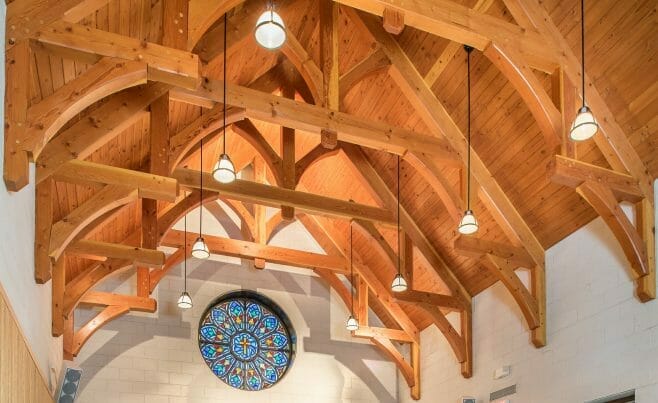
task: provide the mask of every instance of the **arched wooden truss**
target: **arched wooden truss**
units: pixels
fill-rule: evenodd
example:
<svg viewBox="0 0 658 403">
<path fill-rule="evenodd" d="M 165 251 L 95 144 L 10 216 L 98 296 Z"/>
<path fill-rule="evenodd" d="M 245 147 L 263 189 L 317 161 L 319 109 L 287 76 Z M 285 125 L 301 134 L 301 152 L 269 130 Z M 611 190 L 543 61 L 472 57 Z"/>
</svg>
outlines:
<svg viewBox="0 0 658 403">
<path fill-rule="evenodd" d="M 405 308 L 418 307 L 445 336 L 466 378 L 472 375 L 471 294 L 406 206 L 401 206 L 400 217 L 404 248 L 400 252 L 410 291 L 394 296 L 387 287 L 398 259 L 382 232 L 395 224 L 396 195 L 361 146 L 399 155 L 437 195 L 455 224 L 460 218 L 464 200 L 438 166 L 462 169 L 467 153 L 465 135 L 431 88 L 463 43 L 480 50 L 514 87 L 541 129 L 548 149 L 559 151 L 547 170 L 552 181 L 575 189 L 607 223 L 619 241 L 629 261 L 641 302 L 656 298 L 652 178 L 589 78 L 590 103 L 597 112 L 603 133 L 595 139 L 611 170 L 579 161 L 564 134 L 576 102 L 574 92 L 579 82 L 579 62 L 539 2 L 503 1 L 519 26 L 485 14 L 492 1 L 480 0 L 472 10 L 447 0 L 422 0 L 406 3 L 389 0 L 355 0 L 321 1 L 319 66 L 292 32 L 282 51 L 302 80 L 282 85 L 281 63 L 246 86 L 229 84 L 225 95 L 222 82 L 202 77 L 222 51 L 213 38 L 223 27 L 216 21 L 232 8 L 230 49 L 239 47 L 249 36 L 258 8 L 252 0 L 163 0 L 160 42 L 142 41 L 79 24 L 82 19 L 104 5 L 104 1 L 66 0 L 24 0 L 8 4 L 6 121 L 4 179 L 8 190 L 18 191 L 28 183 L 28 160 L 36 162 L 36 210 L 35 277 L 38 282 L 53 280 L 53 335 L 64 335 L 66 356 L 74 357 L 97 328 L 131 310 L 154 312 L 157 306 L 150 295 L 166 273 L 185 258 L 181 246 L 194 240 L 170 229 L 189 210 L 221 197 L 240 219 L 243 240 L 206 237 L 212 252 L 252 260 L 259 269 L 269 261 L 313 269 L 350 306 L 352 297 L 338 275 L 348 273 L 346 236 L 331 219 L 349 220 L 374 248 L 385 268 L 377 271 L 356 252 L 356 315 L 362 327 L 352 335 L 369 339 L 397 365 L 416 399 L 420 397 L 419 328 Z M 546 345 L 544 248 L 476 150 L 473 150 L 472 172 L 482 203 L 508 238 L 506 243 L 465 236 L 454 240 L 453 251 L 476 260 L 507 288 L 522 311 L 536 348 Z M 422 133 L 349 114 L 342 100 L 360 81 L 386 73 L 417 112 L 428 133 Z M 198 173 L 182 167 L 197 154 L 199 141 L 213 142 L 224 134 L 223 120 L 253 151 L 232 156 L 239 170 L 253 163 L 254 178 L 220 186 L 206 174 L 204 194 L 199 194 Z M 344 201 L 304 191 L 304 174 L 319 160 L 343 157 L 376 206 Z M 89 156 L 148 115 L 151 135 L 150 159 L 141 172 L 86 161 Z M 29 92 L 30 61 L 34 52 L 70 57 L 93 66 L 33 105 Z M 399 33 L 407 25 L 453 41 L 423 77 L 397 40 L 389 32 Z M 338 14 L 346 16 L 358 32 L 375 44 L 370 53 L 340 76 L 338 69 Z M 94 242 L 87 237 L 92 226 L 100 226 L 139 200 L 142 210 L 141 228 L 118 243 Z M 268 246 L 272 235 L 296 217 L 327 252 L 327 256 Z M 57 222 L 52 222 L 55 181 L 98 186 L 93 196 Z M 93 288 L 114 272 L 136 266 L 138 291 L 134 296 L 95 292 Z M 170 100 L 203 107 L 200 116 L 174 134 L 168 127 Z M 422 267 L 445 286 L 446 293 L 419 291 L 413 279 Z M 303 156 L 295 155 L 295 130 L 318 134 L 321 143 Z M 78 305 L 105 307 L 97 316 L 74 333 L 73 312 Z M 274 150 L 253 122 L 259 121 L 281 126 L 281 151 Z M 67 278 L 64 255 L 79 255 L 96 262 L 73 278 Z M 620 201 L 635 203 L 637 220 L 634 226 L 618 206 Z M 532 69 L 553 75 L 553 93 L 548 94 Z M 387 328 L 368 327 L 368 306 L 381 317 Z M 528 289 L 514 272 L 520 267 L 532 272 Z M 281 213 L 266 221 L 263 205 L 281 208 Z M 154 249 L 161 244 L 177 248 L 167 259 Z M 458 330 L 445 318 L 451 311 L 461 315 Z M 402 355 L 393 342 L 409 344 L 409 358 Z M 223 95 L 229 104 L 227 117 L 223 115 Z M 78 120 L 71 119 L 102 99 Z"/>
</svg>

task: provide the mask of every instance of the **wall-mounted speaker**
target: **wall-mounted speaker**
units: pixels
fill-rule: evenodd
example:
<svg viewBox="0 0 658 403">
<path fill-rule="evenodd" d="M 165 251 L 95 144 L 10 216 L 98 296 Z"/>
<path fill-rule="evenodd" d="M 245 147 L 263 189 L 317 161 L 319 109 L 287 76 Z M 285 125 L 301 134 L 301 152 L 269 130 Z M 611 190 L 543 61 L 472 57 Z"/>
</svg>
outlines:
<svg viewBox="0 0 658 403">
<path fill-rule="evenodd" d="M 59 403 L 72 403 L 75 401 L 80 383 L 82 372 L 82 370 L 78 368 L 66 367 L 62 375 L 58 390 L 56 402 Z"/>
</svg>

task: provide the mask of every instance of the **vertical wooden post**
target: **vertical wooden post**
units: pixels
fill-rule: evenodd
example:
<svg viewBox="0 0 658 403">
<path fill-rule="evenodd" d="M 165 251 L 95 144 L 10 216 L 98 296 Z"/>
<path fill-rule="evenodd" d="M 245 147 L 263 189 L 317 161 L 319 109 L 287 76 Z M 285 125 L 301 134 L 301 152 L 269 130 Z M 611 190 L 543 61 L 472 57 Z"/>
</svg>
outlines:
<svg viewBox="0 0 658 403">
<path fill-rule="evenodd" d="M 35 248 L 34 252 L 35 262 L 35 279 L 38 284 L 43 284 L 50 280 L 51 276 L 51 260 L 49 256 L 50 238 L 51 229 L 53 222 L 53 201 L 54 181 L 50 178 L 36 185 L 35 190 L 36 195 L 35 199 Z"/>
<path fill-rule="evenodd" d="M 399 35 L 403 30 L 405 26 L 404 21 L 404 13 L 400 11 L 387 7 L 383 10 L 383 28 L 389 33 L 395 35 Z"/>
<path fill-rule="evenodd" d="M 365 327 L 369 326 L 368 311 L 368 285 L 361 275 L 355 275 L 355 284 L 353 285 L 356 289 L 356 298 L 357 296 L 356 305 L 356 311 L 355 315 L 358 322 L 360 326 Z"/>
<path fill-rule="evenodd" d="M 62 255 L 58 260 L 53 267 L 52 280 L 52 336 L 57 337 L 63 334 L 65 326 L 63 308 L 64 310 L 64 296 L 66 280 L 66 255 Z"/>
<path fill-rule="evenodd" d="M 338 57 L 338 46 L 339 42 L 338 33 L 338 24 L 339 8 L 338 3 L 330 0 L 320 0 L 320 48 L 321 64 L 323 75 L 323 106 L 330 109 L 335 110 L 339 110 L 339 80 Z M 321 133 L 321 144 L 328 149 L 334 149 L 337 145 L 337 132 L 323 129 Z"/>
<path fill-rule="evenodd" d="M 284 188 L 294 190 L 296 183 L 296 177 L 295 164 L 296 160 L 295 151 L 295 130 L 287 127 L 282 126 L 280 131 L 281 137 L 281 149 L 283 186 Z M 289 206 L 281 206 L 281 214 L 283 219 L 289 221 L 294 220 L 295 213 L 293 207 Z M 290 88 L 284 88 L 282 95 L 287 98 L 292 99 L 294 98 L 294 91 Z"/>
<path fill-rule="evenodd" d="M 414 384 L 410 391 L 412 399 L 416 400 L 420 400 L 421 396 L 421 384 L 420 351 L 420 342 L 412 342 L 410 345 L 410 361 L 413 372 Z"/>
<path fill-rule="evenodd" d="M 642 239 L 645 243 L 646 249 L 647 263 L 648 273 L 640 278 L 636 281 L 636 290 L 639 301 L 646 302 L 656 298 L 656 249 L 654 208 L 647 197 L 640 202 L 636 204 L 636 227 Z"/>
<path fill-rule="evenodd" d="M 546 272 L 544 267 L 538 265 L 532 270 L 531 287 L 532 295 L 537 303 L 537 312 L 539 315 L 539 326 L 533 329 L 532 330 L 532 344 L 538 348 L 546 346 Z"/>
<path fill-rule="evenodd" d="M 29 100 L 31 53 L 28 40 L 22 40 L 6 51 L 5 66 L 6 87 L 5 92 L 5 127 L 4 150 L 4 166 L 3 175 L 6 187 L 10 191 L 17 191 L 24 187 L 29 181 L 29 164 L 27 152 L 22 147 L 23 134 L 26 128 L 27 112 L 29 105 Z"/>
<path fill-rule="evenodd" d="M 472 377 L 473 371 L 472 331 L 472 313 L 471 308 L 461 311 L 461 338 L 465 345 L 465 360 L 461 364 L 461 372 L 464 378 L 468 378 Z"/>
<path fill-rule="evenodd" d="M 254 204 L 254 216 L 255 242 L 263 245 L 267 245 L 267 230 L 266 207 L 261 204 Z M 265 163 L 259 155 L 254 160 L 254 178 L 257 183 L 264 183 L 266 179 L 266 170 Z M 254 261 L 255 268 L 260 269 L 265 269 L 265 260 L 257 257 Z"/>
<path fill-rule="evenodd" d="M 577 100 L 576 88 L 566 75 L 561 67 L 558 67 L 552 75 L 552 87 L 551 96 L 554 104 L 561 113 L 563 130 L 561 146 L 559 151 L 561 155 L 576 159 L 576 143 L 569 138 L 569 130 L 577 112 L 576 100 Z"/>
<path fill-rule="evenodd" d="M 74 347 L 74 339 L 75 335 L 74 322 L 74 310 L 67 315 L 64 320 L 63 343 L 63 359 L 68 360 L 72 360 L 75 358 L 73 353 Z"/>
<path fill-rule="evenodd" d="M 414 290 L 414 269 L 413 262 L 414 264 L 413 244 L 408 234 L 404 231 L 400 231 L 399 236 L 401 236 L 401 247 L 400 251 L 401 257 L 401 273 L 407 282 L 409 289 Z"/>
</svg>

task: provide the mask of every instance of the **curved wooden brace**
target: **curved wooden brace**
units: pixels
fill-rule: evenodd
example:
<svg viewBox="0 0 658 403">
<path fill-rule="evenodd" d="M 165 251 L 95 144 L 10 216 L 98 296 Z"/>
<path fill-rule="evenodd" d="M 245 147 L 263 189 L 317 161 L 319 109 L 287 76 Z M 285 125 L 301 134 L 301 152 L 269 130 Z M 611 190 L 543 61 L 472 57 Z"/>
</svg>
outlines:
<svg viewBox="0 0 658 403">
<path fill-rule="evenodd" d="M 584 198 L 601 217 L 606 223 L 611 230 L 622 247 L 623 252 L 630 263 L 634 279 L 637 279 L 648 274 L 651 270 L 648 266 L 647 249 L 642 238 L 627 216 L 620 207 L 614 194 L 610 188 L 603 184 L 587 180 L 584 183 L 577 187 L 576 191 Z"/>
<path fill-rule="evenodd" d="M 488 253 L 482 260 L 483 265 L 499 280 L 504 284 L 518 305 L 525 319 L 529 329 L 533 330 L 540 326 L 540 318 L 536 299 L 531 295 L 529 291 L 524 285 L 514 271 L 514 266 L 509 262 L 503 259 Z"/>
<path fill-rule="evenodd" d="M 49 255 L 53 261 L 57 261 L 69 243 L 89 224 L 99 217 L 118 207 L 137 200 L 138 196 L 138 189 L 115 185 L 106 185 L 99 191 L 95 193 L 92 197 L 69 214 L 64 218 L 52 226 L 49 251 Z"/>
<path fill-rule="evenodd" d="M 130 311 L 129 306 L 118 306 L 115 305 L 107 307 L 96 316 L 84 325 L 74 334 L 71 351 L 66 351 L 73 356 L 77 356 L 81 349 L 81 348 L 86 342 L 95 332 L 106 324 Z"/>
<path fill-rule="evenodd" d="M 270 145 L 261 133 L 249 119 L 244 120 L 233 124 L 233 131 L 242 137 L 246 141 L 262 156 L 265 163 L 267 165 L 275 179 L 278 186 L 283 186 L 282 159 Z"/>
<path fill-rule="evenodd" d="M 543 86 L 530 67 L 511 49 L 501 44 L 492 42 L 482 53 L 497 67 L 514 87 L 526 104 L 544 134 L 545 140 L 550 151 L 554 150 L 562 141 L 562 116 Z"/>
<path fill-rule="evenodd" d="M 266 239 L 268 243 L 276 234 L 294 221 L 295 220 L 289 220 L 284 218 L 280 211 L 278 212 L 267 221 L 266 226 Z"/>
<path fill-rule="evenodd" d="M 455 355 L 458 362 L 462 363 L 467 360 L 466 347 L 466 343 L 462 337 L 454 328 L 439 308 L 433 305 L 421 303 L 420 306 L 432 317 L 433 322 L 442 333 L 448 342 Z"/>
<path fill-rule="evenodd" d="M 28 111 L 28 119 L 29 125 L 26 132 L 26 145 L 31 148 L 32 159 L 36 160 L 45 146 L 50 140 L 69 120 L 92 104 L 108 96 L 124 89 L 146 83 L 147 79 L 147 67 L 144 63 L 112 58 L 103 58 L 84 73 L 57 90 L 51 95 L 31 107 Z"/>
<path fill-rule="evenodd" d="M 363 80 L 373 75 L 381 73 L 386 73 L 390 67 L 391 62 L 385 53 L 381 48 L 378 48 L 363 59 L 342 75 L 339 80 L 339 92 L 341 100 L 348 94 L 350 90 Z"/>
<path fill-rule="evenodd" d="M 396 365 L 402 374 L 409 387 L 414 387 L 415 385 L 414 371 L 412 367 L 405 359 L 389 339 L 379 336 L 371 337 L 371 341 L 381 349 Z"/>
<path fill-rule="evenodd" d="M 212 26 L 216 22 L 226 13 L 238 5 L 244 2 L 244 0 L 230 0 L 217 2 L 216 0 L 190 0 L 188 8 L 188 26 L 187 49 L 190 50 L 194 49 L 203 36 Z"/>
<path fill-rule="evenodd" d="M 286 41 L 281 50 L 282 52 L 295 67 L 302 77 L 308 86 L 311 93 L 316 104 L 321 103 L 323 90 L 323 73 L 295 36 L 288 32 Z"/>
<path fill-rule="evenodd" d="M 242 202 L 225 198 L 220 198 L 238 217 L 243 227 L 236 227 L 237 233 L 242 234 L 243 240 L 252 241 L 254 238 L 254 217 L 246 208 Z M 218 204 L 211 203 L 205 206 L 218 221 L 222 218 L 221 216 L 224 212 Z M 226 229 L 229 234 L 232 231 Z M 210 206 L 217 206 L 213 207 Z"/>
<path fill-rule="evenodd" d="M 107 96 L 129 87 L 145 83 L 147 79 L 147 66 L 143 63 L 110 58 L 103 58 L 83 74 L 60 88 L 55 93 L 28 109 L 25 126 L 17 130 L 7 130 L 4 177 L 9 190 L 18 191 L 27 184 L 27 174 L 28 166 L 23 163 L 26 159 L 24 153 L 36 161 L 46 145 L 65 124 L 73 117 L 92 104 Z"/>
<path fill-rule="evenodd" d="M 302 177 L 307 170 L 314 164 L 328 157 L 336 155 L 341 149 L 340 142 L 336 147 L 332 149 L 328 149 L 321 145 L 322 144 L 316 146 L 301 158 L 295 163 L 295 176 L 296 174 L 295 183 L 296 185 L 300 183 Z"/>
</svg>

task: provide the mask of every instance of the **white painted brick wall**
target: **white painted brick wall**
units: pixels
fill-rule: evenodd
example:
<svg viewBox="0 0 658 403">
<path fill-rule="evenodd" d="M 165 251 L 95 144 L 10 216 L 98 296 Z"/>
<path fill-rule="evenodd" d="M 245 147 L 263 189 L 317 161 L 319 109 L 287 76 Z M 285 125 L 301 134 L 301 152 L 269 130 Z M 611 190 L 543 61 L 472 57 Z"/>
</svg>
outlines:
<svg viewBox="0 0 658 403">
<path fill-rule="evenodd" d="M 158 310 L 155 314 L 136 313 L 119 318 L 94 334 L 82 350 L 75 362 L 84 369 L 82 388 L 78 403 L 127 402 L 199 403 L 224 401 L 237 402 L 360 402 L 397 402 L 397 374 L 394 366 L 372 346 L 350 337 L 344 326 L 348 313 L 341 300 L 317 278 L 304 274 L 267 269 L 263 271 L 256 270 L 248 263 L 241 265 L 239 260 L 230 259 L 230 263 L 211 261 L 204 262 L 192 261 L 188 265 L 188 289 L 194 301 L 194 309 L 182 312 L 174 305 L 183 287 L 180 268 L 175 269 L 163 279 L 156 291 Z M 200 316 L 211 301 L 222 293 L 241 288 L 256 290 L 276 301 L 288 314 L 294 326 L 298 341 L 294 364 L 282 381 L 269 390 L 258 392 L 243 392 L 228 387 L 214 376 L 202 360 L 197 343 L 197 329 Z M 321 252 L 318 246 L 307 238 L 300 226 L 293 225 L 281 233 L 274 244 Z M 120 292 L 134 292 L 135 278 L 127 273 L 105 283 L 102 289 Z M 90 318 L 90 311 L 76 310 L 76 321 L 78 326 Z M 402 393 L 409 393 L 405 385 Z"/>
<path fill-rule="evenodd" d="M 601 219 L 597 219 L 550 249 L 546 256 L 548 345 L 540 350 L 533 347 L 520 310 L 502 284 L 498 283 L 473 299 L 474 376 L 468 380 L 461 377 L 458 364 L 444 338 L 433 326 L 421 332 L 421 354 L 422 402 L 443 403 L 461 403 L 460 396 L 473 396 L 480 403 L 488 402 L 490 392 L 515 384 L 518 392 L 509 397 L 511 403 L 579 403 L 635 388 L 637 403 L 658 403 L 658 302 L 640 303 L 633 295 L 633 284 L 626 270 L 628 265 L 618 244 Z M 501 380 L 493 380 L 494 369 L 511 364 L 511 375 Z M 406 393 L 400 393 L 401 401 L 412 401 Z"/>
</svg>

